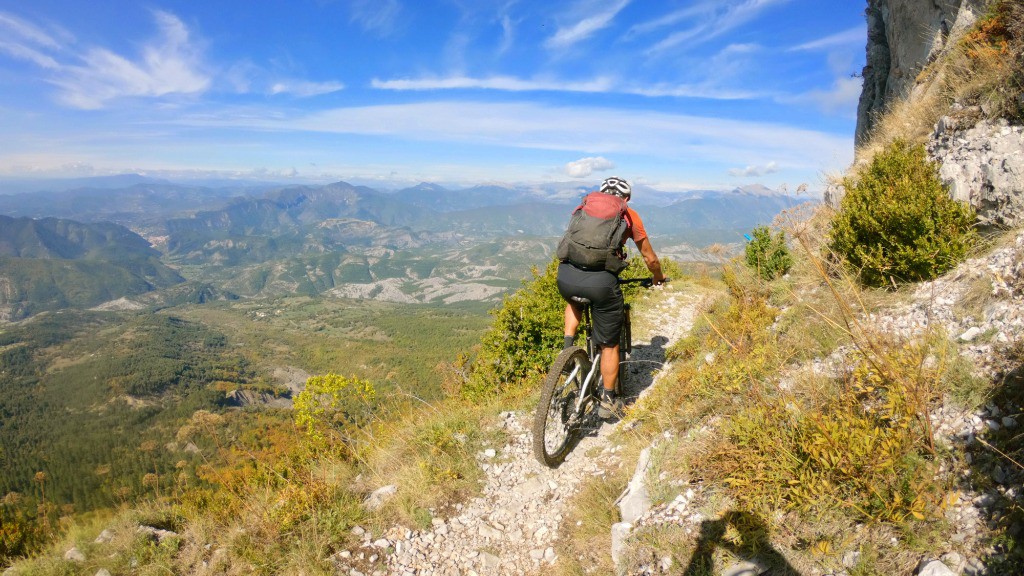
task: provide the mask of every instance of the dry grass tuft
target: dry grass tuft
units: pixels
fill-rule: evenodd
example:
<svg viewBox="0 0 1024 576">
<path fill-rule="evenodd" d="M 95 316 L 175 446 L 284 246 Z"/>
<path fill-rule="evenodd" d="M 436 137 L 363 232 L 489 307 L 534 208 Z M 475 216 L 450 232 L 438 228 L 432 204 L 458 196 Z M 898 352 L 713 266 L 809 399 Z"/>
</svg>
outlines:
<svg viewBox="0 0 1024 576">
<path fill-rule="evenodd" d="M 766 283 L 742 267 L 728 266 L 722 276 L 728 295 L 704 308 L 691 334 L 670 352 L 675 360 L 675 379 L 650 393 L 630 414 L 639 423 L 630 434 L 630 443 L 640 446 L 669 429 L 677 440 L 661 441 L 657 469 L 672 478 L 699 479 L 708 497 L 704 516 L 726 518 L 741 512 L 753 518 L 799 569 L 841 570 L 841 557 L 853 547 L 863 558 L 850 574 L 888 573 L 909 570 L 920 553 L 946 536 L 940 514 L 950 479 L 938 471 L 948 457 L 934 445 L 928 415 L 943 393 L 972 385 L 963 379 L 962 368 L 943 334 L 902 341 L 882 333 L 864 319 L 881 306 L 902 298 L 902 294 L 861 288 L 826 250 L 831 212 L 828 208 L 802 208 L 777 220 L 797 246 L 789 275 Z M 683 565 L 698 553 L 699 535 L 661 527 L 638 535 L 645 561 L 669 556 Z M 668 502 L 686 488 L 656 481 L 652 489 L 656 502 Z M 805 363 L 817 359 L 815 369 Z M 581 508 L 597 507 L 590 501 Z"/>
</svg>

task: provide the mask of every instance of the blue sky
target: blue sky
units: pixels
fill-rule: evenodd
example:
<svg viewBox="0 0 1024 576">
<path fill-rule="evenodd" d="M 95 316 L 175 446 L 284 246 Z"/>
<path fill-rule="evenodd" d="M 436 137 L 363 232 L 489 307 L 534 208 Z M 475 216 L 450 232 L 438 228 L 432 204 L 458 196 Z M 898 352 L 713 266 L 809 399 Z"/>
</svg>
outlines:
<svg viewBox="0 0 1024 576">
<path fill-rule="evenodd" d="M 448 183 L 577 181 L 588 185 L 612 174 L 668 191 L 756 184 L 821 187 L 823 175 L 843 170 L 852 159 L 855 116 L 866 37 L 863 0 L 566 0 L 311 0 L 247 2 L 0 0 L 0 176 L 83 176 L 133 171 L 159 176 L 228 176 L 323 181 L 342 179 L 385 186 L 428 181 Z"/>
</svg>

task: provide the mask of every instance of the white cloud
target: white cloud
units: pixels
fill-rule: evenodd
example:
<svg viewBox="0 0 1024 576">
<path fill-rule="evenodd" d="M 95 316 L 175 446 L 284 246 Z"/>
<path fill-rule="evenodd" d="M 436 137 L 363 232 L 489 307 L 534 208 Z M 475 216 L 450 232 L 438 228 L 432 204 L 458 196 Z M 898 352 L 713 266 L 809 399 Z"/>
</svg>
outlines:
<svg viewBox="0 0 1024 576">
<path fill-rule="evenodd" d="M 60 67 L 59 63 L 52 57 L 32 47 L 11 42 L 0 41 L 0 52 L 5 53 L 10 56 L 17 59 L 29 61 L 42 68 L 49 69 L 56 69 Z"/>
<path fill-rule="evenodd" d="M 341 82 L 314 82 L 298 80 L 283 80 L 274 83 L 270 89 L 270 93 L 275 95 L 280 94 L 289 94 L 300 97 L 308 97 L 326 94 L 343 90 L 346 87 Z"/>
<path fill-rule="evenodd" d="M 9 40 L 17 38 L 23 42 L 46 48 L 59 48 L 60 44 L 53 37 L 36 26 L 21 19 L 11 14 L 0 12 L 0 30 L 4 30 Z"/>
<path fill-rule="evenodd" d="M 787 98 L 778 99 L 785 103 L 810 103 L 817 107 L 824 112 L 831 114 L 839 114 L 849 117 L 855 117 L 859 99 L 862 91 L 863 82 L 861 78 L 844 76 L 836 79 L 830 90 L 818 90 Z"/>
<path fill-rule="evenodd" d="M 629 4 L 631 0 L 617 0 L 605 6 L 595 7 L 593 2 L 585 2 L 576 6 L 576 12 L 581 13 L 576 15 L 574 24 L 558 28 L 556 33 L 545 42 L 546 47 L 559 49 L 568 47 L 591 36 L 597 32 L 609 26 L 617 14 Z"/>
<path fill-rule="evenodd" d="M 603 157 L 586 157 L 566 164 L 564 168 L 565 174 L 573 178 L 582 178 L 590 176 L 595 171 L 601 171 L 613 169 L 615 165 L 613 162 Z"/>
<path fill-rule="evenodd" d="M 529 80 L 508 76 L 493 76 L 485 78 L 477 78 L 462 76 L 450 76 L 448 77 L 385 80 L 374 79 L 371 83 L 372 87 L 380 89 L 418 91 L 429 90 L 470 89 L 484 89 L 516 92 L 529 91 L 598 92 L 610 92 L 615 83 L 609 78 L 597 78 L 593 80 L 580 82 L 571 82 L 537 79 Z"/>
<path fill-rule="evenodd" d="M 51 72 L 49 82 L 60 89 L 58 99 L 68 106 L 85 109 L 98 109 L 115 99 L 127 96 L 157 97 L 172 94 L 193 94 L 205 91 L 212 84 L 209 75 L 202 70 L 201 51 L 190 39 L 188 28 L 175 15 L 157 10 L 154 15 L 160 33 L 153 42 L 144 46 L 138 59 L 133 60 L 103 48 L 88 48 L 80 56 L 69 56 L 67 49 L 56 50 L 51 54 L 32 51 L 23 46 L 16 54 Z M 42 32 L 30 35 L 46 48 L 55 48 L 54 43 L 38 35 Z M 10 53 L 19 49 L 7 47 L 5 51 Z M 73 65 L 65 62 L 73 59 L 78 60 Z M 2 24 L 10 23 L 7 17 Z"/>
<path fill-rule="evenodd" d="M 862 25 L 834 34 L 798 45 L 788 49 L 791 51 L 811 51 L 826 50 L 838 47 L 844 47 L 854 45 L 862 46 L 866 43 L 867 35 L 866 25 Z"/>
<path fill-rule="evenodd" d="M 0 52 L 16 59 L 29 61 L 42 68 L 53 69 L 60 67 L 58 63 L 47 51 L 59 50 L 61 46 L 59 42 L 49 34 L 36 26 L 8 13 L 0 12 L 0 38 Z"/>
<path fill-rule="evenodd" d="M 302 115 L 283 116 L 252 109 L 226 110 L 179 121 L 192 126 L 227 127 L 242 129 L 388 136 L 405 140 L 576 152 L 605 157 L 624 154 L 655 157 L 673 163 L 705 164 L 740 158 L 774 158 L 780 165 L 811 170 L 838 169 L 846 166 L 852 158 L 853 138 L 778 124 L 723 119 L 655 112 L 579 106 L 554 106 L 530 103 L 506 103 L 459 101 L 437 101 L 420 103 L 339 108 Z"/>
<path fill-rule="evenodd" d="M 775 173 L 779 171 L 777 163 L 773 161 L 761 166 L 747 166 L 741 169 L 738 168 L 730 169 L 729 174 L 735 177 L 760 177 L 766 175 Z"/>
<path fill-rule="evenodd" d="M 141 61 L 134 61 L 103 48 L 91 48 L 82 56 L 83 64 L 63 67 L 59 76 L 51 81 L 61 88 L 60 100 L 69 106 L 85 109 L 100 109 L 113 99 L 130 96 L 154 97 L 172 94 L 194 94 L 203 92 L 211 85 L 211 78 L 202 70 L 199 49 L 190 42 L 188 30 L 178 18 L 170 13 L 157 11 L 155 15 L 160 32 L 159 39 L 144 47 Z"/>
<path fill-rule="evenodd" d="M 176 15 L 163 11 L 154 11 L 153 16 L 158 29 L 158 35 L 143 45 L 138 56 L 123 55 L 102 47 L 84 48 L 80 54 L 73 54 L 70 47 L 62 47 L 51 37 L 37 27 L 0 12 L 0 33 L 7 32 L 7 38 L 0 41 L 0 53 L 31 62 L 49 72 L 48 82 L 58 88 L 58 101 L 70 107 L 84 109 L 103 109 L 116 99 L 127 97 L 144 97 L 153 98 L 171 95 L 195 95 L 205 93 L 214 82 L 203 57 L 202 43 L 193 39 L 187 26 Z M 317 82 L 295 79 L 270 80 L 262 69 L 249 61 L 240 61 L 220 74 L 220 83 L 239 93 L 251 92 L 254 82 L 272 94 L 289 94 L 299 97 L 309 97 L 344 90 L 344 84 L 335 81 Z M 18 43 L 10 39 L 22 39 Z"/>
<path fill-rule="evenodd" d="M 513 46 L 515 37 L 515 25 L 508 13 L 504 14 L 500 15 L 499 20 L 502 30 L 502 40 L 497 52 L 499 55 L 505 53 Z"/>
<path fill-rule="evenodd" d="M 632 26 L 627 33 L 627 37 L 646 34 L 665 27 L 674 25 L 684 20 L 714 12 L 715 7 L 720 5 L 720 0 L 712 0 L 698 3 L 689 7 L 675 11 L 655 19 Z"/>
</svg>

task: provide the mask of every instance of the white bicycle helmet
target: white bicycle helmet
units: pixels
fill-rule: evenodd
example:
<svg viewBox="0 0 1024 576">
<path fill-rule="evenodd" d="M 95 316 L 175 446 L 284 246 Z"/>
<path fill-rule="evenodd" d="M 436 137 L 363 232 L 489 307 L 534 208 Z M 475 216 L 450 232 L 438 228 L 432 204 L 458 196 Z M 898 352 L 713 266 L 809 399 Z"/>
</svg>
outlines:
<svg viewBox="0 0 1024 576">
<path fill-rule="evenodd" d="M 631 199 L 631 187 L 627 181 L 618 177 L 608 177 L 601 185 L 600 192 L 619 196 L 627 200 Z"/>
</svg>

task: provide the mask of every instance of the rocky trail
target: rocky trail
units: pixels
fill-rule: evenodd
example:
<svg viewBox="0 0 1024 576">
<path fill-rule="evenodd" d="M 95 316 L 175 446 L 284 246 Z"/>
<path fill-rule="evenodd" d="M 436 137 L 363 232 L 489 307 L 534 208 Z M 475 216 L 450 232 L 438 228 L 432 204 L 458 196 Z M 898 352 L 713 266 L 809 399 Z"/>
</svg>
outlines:
<svg viewBox="0 0 1024 576">
<path fill-rule="evenodd" d="M 506 433 L 508 444 L 480 452 L 476 457 L 486 476 L 486 483 L 479 497 L 457 506 L 453 516 L 433 518 L 431 529 L 419 531 L 396 526 L 377 539 L 357 529 L 364 542 L 360 549 L 340 553 L 336 559 L 342 573 L 358 574 L 459 575 L 465 574 L 502 575 L 541 573 L 557 560 L 556 543 L 561 533 L 566 505 L 587 478 L 603 475 L 609 468 L 624 465 L 609 437 L 619 424 L 607 422 L 584 436 L 559 468 L 550 469 L 538 463 L 532 452 L 531 413 L 507 412 L 502 414 L 500 425 Z M 634 311 L 633 351 L 630 357 L 625 391 L 631 402 L 657 382 L 665 361 L 666 349 L 689 331 L 701 296 L 666 290 L 648 299 L 646 306 Z"/>
<path fill-rule="evenodd" d="M 565 534 L 568 503 L 588 479 L 626 466 L 637 471 L 618 504 L 622 521 L 612 527 L 607 550 L 614 560 L 631 532 L 644 527 L 675 524 L 694 534 L 701 530 L 703 517 L 698 510 L 702 486 L 692 486 L 671 502 L 652 506 L 643 495 L 646 454 L 640 453 L 639 462 L 627 461 L 609 437 L 620 425 L 607 422 L 585 435 L 559 468 L 550 470 L 537 462 L 532 453 L 531 413 L 505 412 L 500 421 L 508 444 L 484 450 L 476 456 L 487 480 L 480 496 L 457 507 L 452 515 L 435 517 L 430 529 L 419 531 L 396 527 L 375 538 L 360 532 L 362 547 L 341 553 L 337 560 L 340 573 L 356 576 L 368 574 L 435 575 L 461 574 L 502 575 L 545 573 L 558 559 L 558 539 Z M 883 332 L 908 337 L 935 326 L 952 335 L 961 353 L 987 378 L 997 378 L 1000 368 L 992 364 L 994 348 L 1020 339 L 1024 330 L 1020 277 L 1024 259 L 1024 234 L 1016 234 L 986 256 L 970 260 L 940 279 L 924 283 L 904 300 L 861 319 Z M 966 462 L 978 473 L 957 470 L 963 481 L 951 495 L 944 517 L 956 530 L 951 540 L 920 556 L 919 574 L 986 574 L 984 557 L 997 558 L 999 549 L 981 549 L 986 525 L 1009 513 L 1014 501 L 1020 501 L 1020 472 L 1003 459 L 996 458 L 981 439 L 1004 429 L 1016 429 L 1022 408 L 1006 400 L 972 410 L 939 404 L 930 415 L 937 443 L 967 447 Z M 634 313 L 634 351 L 630 359 L 626 393 L 634 400 L 659 382 L 667 349 L 690 331 L 702 295 L 665 291 L 651 296 L 646 306 Z M 751 559 L 735 556 L 726 560 L 722 574 L 757 574 L 766 570 L 765 558 Z M 819 359 L 799 369 L 839 371 L 849 364 L 844 347 L 825 359 Z M 652 558 L 630 574 L 662 574 L 678 570 L 671 558 Z M 842 552 L 842 568 L 827 573 L 844 576 L 858 564 L 859 550 L 854 545 Z M 990 292 L 974 312 L 957 311 L 956 304 L 973 300 L 969 293 L 981 286 Z M 787 566 L 785 557 L 771 549 L 777 564 Z"/>
</svg>

